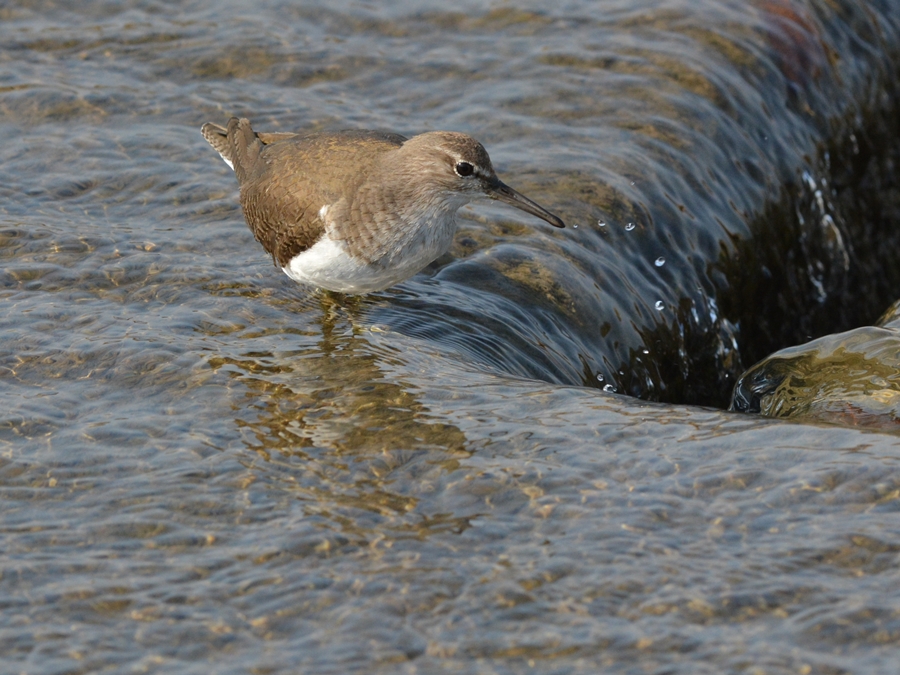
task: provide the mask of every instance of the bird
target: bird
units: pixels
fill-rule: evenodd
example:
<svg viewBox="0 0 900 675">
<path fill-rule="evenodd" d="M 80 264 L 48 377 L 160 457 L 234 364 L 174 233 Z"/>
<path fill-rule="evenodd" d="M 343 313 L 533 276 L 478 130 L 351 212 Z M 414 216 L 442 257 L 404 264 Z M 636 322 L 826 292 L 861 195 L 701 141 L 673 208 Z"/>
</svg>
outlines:
<svg viewBox="0 0 900 675">
<path fill-rule="evenodd" d="M 447 131 L 427 132 L 407 138 L 395 133 L 367 130 L 307 133 L 255 133 L 248 119 L 232 117 L 224 127 L 208 122 L 201 127 L 201 134 L 235 172 L 240 188 L 240 204 L 251 232 L 280 268 L 294 281 L 351 296 L 384 290 L 411 277 L 450 249 L 457 227 L 456 215 L 459 208 L 478 198 L 498 200 L 533 215 L 560 229 L 566 227 L 560 218 L 499 180 L 483 145 L 467 134 Z"/>
</svg>

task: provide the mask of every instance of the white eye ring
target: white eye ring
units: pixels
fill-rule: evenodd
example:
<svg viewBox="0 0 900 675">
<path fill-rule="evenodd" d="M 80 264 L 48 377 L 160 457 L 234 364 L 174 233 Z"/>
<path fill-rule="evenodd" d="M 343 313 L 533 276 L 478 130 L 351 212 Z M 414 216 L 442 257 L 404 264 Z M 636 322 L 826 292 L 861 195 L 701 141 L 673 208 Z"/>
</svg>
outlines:
<svg viewBox="0 0 900 675">
<path fill-rule="evenodd" d="M 467 177 L 473 175 L 475 171 L 475 167 L 471 163 L 464 161 L 459 161 L 455 166 L 455 171 L 459 176 L 463 177 Z"/>
</svg>

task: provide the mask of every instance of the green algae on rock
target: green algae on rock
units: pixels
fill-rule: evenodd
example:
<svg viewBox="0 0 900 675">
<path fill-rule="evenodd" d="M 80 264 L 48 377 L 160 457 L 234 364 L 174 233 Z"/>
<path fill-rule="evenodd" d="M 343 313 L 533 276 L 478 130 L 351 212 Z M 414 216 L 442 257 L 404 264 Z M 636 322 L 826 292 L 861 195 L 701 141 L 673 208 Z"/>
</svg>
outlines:
<svg viewBox="0 0 900 675">
<path fill-rule="evenodd" d="M 767 416 L 848 425 L 900 430 L 900 303 L 896 303 L 875 326 L 867 326 L 823 337 L 804 344 L 779 351 L 759 363 L 744 374 L 735 387 L 730 409 L 745 412 L 757 412 Z"/>
</svg>

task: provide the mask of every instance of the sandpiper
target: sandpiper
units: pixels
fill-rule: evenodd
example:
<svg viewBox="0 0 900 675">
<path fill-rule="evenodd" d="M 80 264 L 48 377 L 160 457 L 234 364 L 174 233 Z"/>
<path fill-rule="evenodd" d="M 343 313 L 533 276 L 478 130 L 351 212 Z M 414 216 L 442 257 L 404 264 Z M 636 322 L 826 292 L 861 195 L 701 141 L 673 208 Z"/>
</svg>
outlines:
<svg viewBox="0 0 900 675">
<path fill-rule="evenodd" d="M 457 228 L 456 213 L 460 207 L 480 197 L 498 200 L 541 218 L 557 228 L 565 227 L 561 219 L 498 180 L 484 146 L 466 134 L 441 131 L 421 134 L 408 139 L 398 134 L 364 130 L 309 134 L 255 133 L 248 120 L 232 117 L 225 128 L 208 122 L 201 128 L 204 137 L 234 171 L 240 186 L 240 201 L 250 230 L 277 264 L 292 279 L 336 292 L 359 294 L 381 290 L 409 278 L 449 249 Z"/>
</svg>

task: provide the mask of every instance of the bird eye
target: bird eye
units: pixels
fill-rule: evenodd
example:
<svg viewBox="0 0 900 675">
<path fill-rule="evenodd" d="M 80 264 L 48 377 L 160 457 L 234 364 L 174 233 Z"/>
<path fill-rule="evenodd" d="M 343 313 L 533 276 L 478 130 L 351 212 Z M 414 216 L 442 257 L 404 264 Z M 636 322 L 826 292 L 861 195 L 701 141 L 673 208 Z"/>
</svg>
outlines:
<svg viewBox="0 0 900 675">
<path fill-rule="evenodd" d="M 474 172 L 474 167 L 471 163 L 463 161 L 459 161 L 455 166 L 455 170 L 458 175 L 462 177 L 466 177 L 471 176 Z"/>
</svg>

